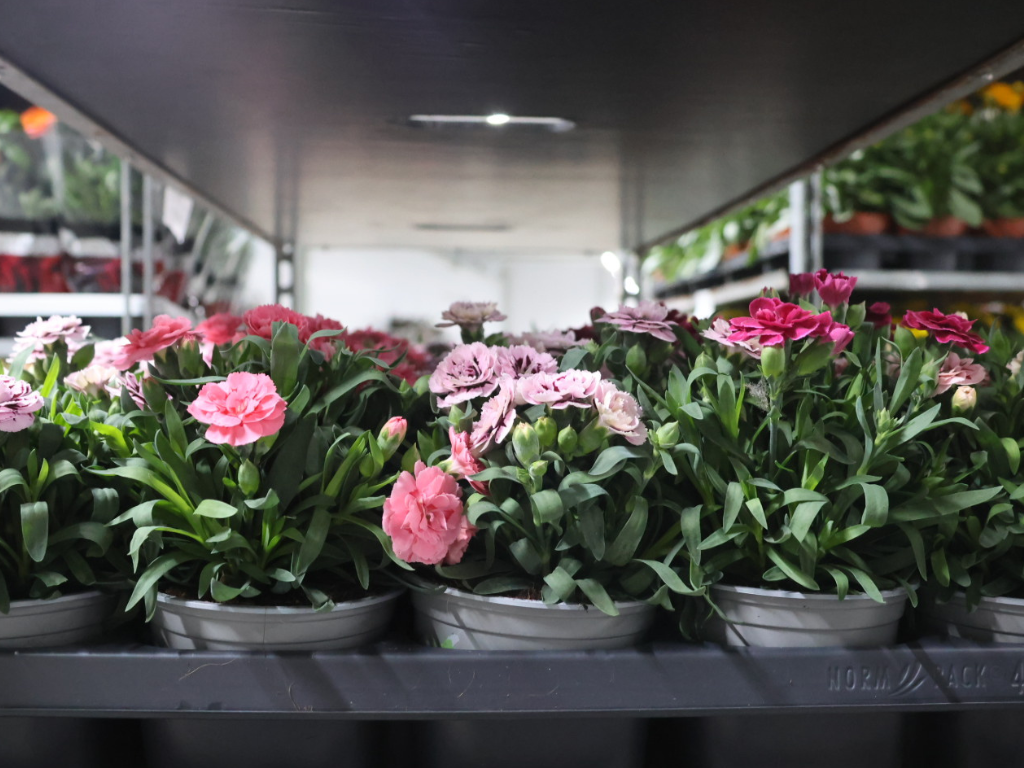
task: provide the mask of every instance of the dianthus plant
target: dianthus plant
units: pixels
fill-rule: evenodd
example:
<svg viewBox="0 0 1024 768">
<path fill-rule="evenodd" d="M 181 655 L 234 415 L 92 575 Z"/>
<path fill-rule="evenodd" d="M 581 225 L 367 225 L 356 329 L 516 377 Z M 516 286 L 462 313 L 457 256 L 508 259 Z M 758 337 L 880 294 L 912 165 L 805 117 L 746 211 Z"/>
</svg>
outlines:
<svg viewBox="0 0 1024 768">
<path fill-rule="evenodd" d="M 129 607 L 143 599 L 151 614 L 158 589 L 220 602 L 242 599 L 268 604 L 290 600 L 287 594 L 299 589 L 315 608 L 329 608 L 336 599 L 369 590 L 393 557 L 380 525 L 383 490 L 393 482 L 397 468 L 390 461 L 405 437 L 405 419 L 396 416 L 410 387 L 390 375 L 385 364 L 364 352 L 353 352 L 333 341 L 340 333 L 340 324 L 312 333 L 305 318 L 282 308 L 260 308 L 258 318 L 248 318 L 239 340 L 227 341 L 203 351 L 187 329 L 154 339 L 144 334 L 127 346 L 126 359 L 138 353 L 149 358 L 150 377 L 141 385 L 145 400 L 136 405 L 127 392 L 120 397 L 131 421 L 125 427 L 132 454 L 118 466 L 99 474 L 130 479 L 137 491 L 137 504 L 114 522 L 135 525 L 129 551 L 139 573 Z"/>
</svg>

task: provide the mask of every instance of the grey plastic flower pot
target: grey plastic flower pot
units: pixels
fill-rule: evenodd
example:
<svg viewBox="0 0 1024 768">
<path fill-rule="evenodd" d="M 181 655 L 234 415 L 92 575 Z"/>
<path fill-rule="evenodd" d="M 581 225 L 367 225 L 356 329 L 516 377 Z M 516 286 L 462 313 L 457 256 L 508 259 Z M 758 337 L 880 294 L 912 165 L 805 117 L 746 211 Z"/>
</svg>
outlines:
<svg viewBox="0 0 1024 768">
<path fill-rule="evenodd" d="M 181 599 L 159 593 L 153 621 L 153 631 L 159 643 L 171 648 L 189 650 L 339 650 L 357 647 L 374 641 L 386 630 L 401 590 L 394 590 L 385 594 L 336 604 L 332 610 L 319 612 L 307 607 L 258 607 L 225 605 L 202 601 Z"/>
<path fill-rule="evenodd" d="M 641 602 L 616 603 L 620 616 L 610 617 L 595 608 L 576 605 L 546 605 L 538 601 L 502 597 L 480 596 L 452 589 L 436 593 L 416 592 L 412 594 L 417 632 L 425 644 L 460 650 L 499 651 L 562 650 L 603 650 L 629 647 L 641 641 L 653 622 L 656 608 Z M 421 725 L 421 751 L 428 765 L 446 768 L 476 768 L 484 763 L 491 768 L 556 765 L 560 768 L 636 768 L 644 763 L 645 721 L 638 718 L 559 718 L 515 720 L 446 720 Z"/>
<path fill-rule="evenodd" d="M 827 647 L 831 646 L 862 647 L 892 645 L 896 640 L 898 625 L 905 608 L 907 596 L 903 590 L 882 591 L 884 603 L 879 603 L 865 595 L 849 595 L 841 601 L 834 595 L 808 594 L 750 587 L 716 585 L 711 588 L 711 598 L 724 615 L 724 619 L 715 613 L 705 626 L 705 633 L 712 641 L 731 646 L 780 647 Z"/>
<path fill-rule="evenodd" d="M 17 649 L 51 647 L 94 640 L 101 634 L 103 621 L 109 616 L 112 609 L 112 598 L 98 591 L 90 591 L 46 600 L 30 600 L 12 601 L 8 614 L 0 614 L 0 649 Z"/>
<path fill-rule="evenodd" d="M 956 593 L 949 602 L 930 604 L 924 610 L 930 629 L 944 635 L 986 642 L 1007 643 L 1024 643 L 1024 600 L 1004 597 L 985 597 L 981 599 L 976 609 L 969 612 L 964 593 Z"/>
<path fill-rule="evenodd" d="M 617 603 L 619 616 L 608 616 L 594 607 L 571 604 L 546 605 L 540 601 L 501 597 L 475 595 L 450 588 L 438 593 L 416 592 L 412 594 L 416 630 L 422 641 L 429 645 L 464 650 L 586 650 L 623 648 L 638 644 L 653 623 L 656 607 L 640 602 Z"/>
</svg>

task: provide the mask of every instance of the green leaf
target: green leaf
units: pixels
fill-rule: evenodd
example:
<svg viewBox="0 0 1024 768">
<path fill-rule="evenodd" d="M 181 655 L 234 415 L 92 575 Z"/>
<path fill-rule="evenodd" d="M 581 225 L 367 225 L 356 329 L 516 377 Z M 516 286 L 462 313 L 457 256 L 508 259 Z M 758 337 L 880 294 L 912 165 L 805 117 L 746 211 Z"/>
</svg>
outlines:
<svg viewBox="0 0 1024 768">
<path fill-rule="evenodd" d="M 46 378 L 39 389 L 39 394 L 46 398 L 50 397 L 57 382 L 61 367 L 59 360 L 55 356 L 50 359 L 50 363 Z"/>
<path fill-rule="evenodd" d="M 760 526 L 764 529 L 768 529 L 768 525 L 761 501 L 757 497 L 746 500 L 745 506 Z"/>
<path fill-rule="evenodd" d="M 727 531 L 733 527 L 738 517 L 744 498 L 742 486 L 737 482 L 734 481 L 729 483 L 726 492 L 724 506 L 723 529 Z"/>
<path fill-rule="evenodd" d="M 606 544 L 604 534 L 604 513 L 598 505 L 590 505 L 578 511 L 577 515 L 585 544 L 596 560 L 601 561 L 604 556 Z"/>
<path fill-rule="evenodd" d="M 203 499 L 195 509 L 194 514 L 203 517 L 219 519 L 229 518 L 238 514 L 238 509 L 232 505 L 218 500 L 210 499 Z"/>
<path fill-rule="evenodd" d="M 164 575 L 175 567 L 191 559 L 193 555 L 181 550 L 158 556 L 142 574 L 138 580 L 126 606 L 126 610 L 130 609 L 149 593 L 155 590 L 158 582 Z M 150 614 L 147 619 L 151 618 Z"/>
<path fill-rule="evenodd" d="M 550 573 L 544 576 L 544 581 L 550 589 L 549 593 L 545 597 L 545 602 L 550 604 L 564 602 L 573 594 L 577 587 L 575 579 L 560 565 Z"/>
<path fill-rule="evenodd" d="M 673 592 L 683 595 L 695 596 L 703 594 L 703 589 L 693 589 L 687 586 L 673 569 L 667 565 L 659 561 L 643 559 L 634 560 L 651 568 L 666 586 Z"/>
<path fill-rule="evenodd" d="M 602 451 L 589 471 L 590 475 L 596 477 L 605 477 L 615 472 L 631 458 L 641 458 L 645 455 L 643 451 L 637 448 L 622 446 L 614 446 Z"/>
<path fill-rule="evenodd" d="M 153 471 L 147 468 L 133 465 L 121 467 L 116 467 L 104 470 L 90 470 L 95 474 L 101 476 L 112 476 L 121 477 L 141 483 L 151 488 L 161 495 L 181 512 L 189 513 L 193 510 L 190 503 L 182 497 Z"/>
<path fill-rule="evenodd" d="M 811 526 L 821 509 L 828 501 L 807 501 L 797 505 L 790 518 L 790 529 L 792 534 L 799 542 L 803 542 Z"/>
<path fill-rule="evenodd" d="M 888 495 L 884 487 L 872 484 L 860 485 L 864 495 L 865 503 L 861 524 L 873 527 L 879 527 L 885 524 L 888 518 L 889 504 Z"/>
<path fill-rule="evenodd" d="M 891 399 L 889 409 L 891 413 L 895 414 L 918 385 L 919 376 L 924 363 L 922 348 L 915 348 L 904 361 Z"/>
<path fill-rule="evenodd" d="M 314 512 L 307 531 L 300 547 L 295 566 L 292 570 L 297 576 L 302 577 L 321 554 L 330 526 L 330 515 L 326 507 L 318 507 Z"/>
<path fill-rule="evenodd" d="M 597 581 L 593 579 L 587 578 L 577 580 L 576 583 L 584 594 L 589 598 L 593 605 L 607 615 L 611 616 L 615 616 L 619 615 L 619 611 L 603 586 Z"/>
<path fill-rule="evenodd" d="M 6 468 L 0 471 L 0 493 L 14 487 L 28 488 L 28 484 L 22 475 L 18 470 L 11 468 Z"/>
<path fill-rule="evenodd" d="M 20 505 L 21 526 L 23 539 L 26 551 L 34 562 L 41 562 L 44 558 L 47 550 L 48 540 L 49 514 L 48 505 L 44 502 L 34 502 Z"/>
<path fill-rule="evenodd" d="M 1001 442 L 1006 453 L 1010 468 L 1011 473 L 1016 476 L 1020 467 L 1021 455 L 1020 449 L 1016 441 L 1012 438 L 1001 438 Z"/>
<path fill-rule="evenodd" d="M 520 538 L 509 545 L 509 551 L 527 574 L 534 575 L 539 575 L 543 567 L 542 559 L 531 541 L 525 538 Z"/>
<path fill-rule="evenodd" d="M 167 433 L 172 447 L 179 456 L 183 458 L 188 448 L 188 443 L 182 423 L 174 400 L 168 400 L 164 410 L 165 421 Z"/>
<path fill-rule="evenodd" d="M 857 568 L 849 566 L 842 566 L 843 570 L 853 576 L 864 592 L 867 595 L 877 602 L 884 603 L 882 595 L 874 581 L 867 573 Z"/>
<path fill-rule="evenodd" d="M 648 515 L 648 505 L 644 497 L 636 496 L 633 501 L 633 509 L 629 517 L 614 540 L 607 548 L 605 552 L 605 561 L 614 566 L 625 566 L 634 555 L 647 527 Z"/>
<path fill-rule="evenodd" d="M 562 499 L 558 491 L 547 489 L 530 495 L 530 500 L 534 521 L 537 526 L 547 523 L 556 523 L 561 520 L 564 512 Z"/>
<path fill-rule="evenodd" d="M 810 590 L 818 591 L 819 587 L 816 581 L 810 576 L 802 572 L 796 567 L 785 559 L 782 555 L 772 548 L 765 549 L 768 557 L 789 579 L 802 586 Z"/>
<path fill-rule="evenodd" d="M 270 375 L 281 396 L 287 398 L 292 392 L 297 382 L 299 361 L 302 354 L 303 347 L 299 344 L 298 328 L 292 324 L 275 322 L 272 335 L 270 359 Z"/>
</svg>

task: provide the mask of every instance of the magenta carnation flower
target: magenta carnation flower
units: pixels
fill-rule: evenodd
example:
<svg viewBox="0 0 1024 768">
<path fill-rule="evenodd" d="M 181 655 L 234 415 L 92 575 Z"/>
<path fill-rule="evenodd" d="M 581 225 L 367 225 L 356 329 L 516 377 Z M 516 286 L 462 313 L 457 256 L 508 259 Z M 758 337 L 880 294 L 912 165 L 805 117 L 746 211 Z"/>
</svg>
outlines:
<svg viewBox="0 0 1024 768">
<path fill-rule="evenodd" d="M 461 561 L 470 540 L 477 530 L 466 518 L 457 481 L 437 466 L 428 467 L 422 462 L 416 462 L 414 473 L 402 472 L 384 503 L 382 519 L 383 530 L 391 539 L 394 553 L 401 560 L 412 563 L 453 565 Z"/>
<path fill-rule="evenodd" d="M 809 296 L 817 289 L 815 273 L 801 273 L 799 274 L 791 274 L 789 277 L 789 292 L 792 297 L 804 297 Z"/>
<path fill-rule="evenodd" d="M 236 446 L 245 445 L 256 441 L 262 437 L 276 434 L 283 426 L 287 404 L 278 393 L 272 380 L 268 375 L 243 372 L 235 372 L 228 375 L 226 381 L 206 384 L 186 410 L 200 422 L 209 425 L 205 438 L 213 443 Z"/>
<path fill-rule="evenodd" d="M 440 363 L 429 378 L 429 390 L 438 396 L 438 407 L 445 408 L 479 397 L 488 397 L 498 388 L 499 369 L 498 358 L 494 350 L 481 342 L 475 342 L 471 344 L 456 346 Z"/>
<path fill-rule="evenodd" d="M 506 375 L 516 378 L 539 373 L 552 373 L 557 371 L 558 363 L 550 354 L 539 352 L 531 346 L 521 345 L 506 347 L 498 347 L 494 350 L 497 357 L 499 375 Z"/>
<path fill-rule="evenodd" d="M 669 312 L 668 308 L 662 303 L 646 300 L 640 302 L 637 307 L 630 307 L 622 304 L 617 311 L 600 317 L 596 322 L 614 324 L 624 331 L 641 334 L 647 334 L 664 341 L 674 344 L 677 340 L 672 328 L 678 325 L 675 321 L 667 319 Z"/>
<path fill-rule="evenodd" d="M 134 330 L 126 337 L 126 341 L 114 363 L 114 367 L 123 372 L 139 363 L 152 361 L 156 352 L 171 346 L 181 340 L 198 338 L 192 330 L 191 323 L 187 318 L 179 317 L 173 318 L 167 315 L 160 315 L 155 318 L 152 327 L 147 331 Z"/>
<path fill-rule="evenodd" d="M 761 346 L 781 346 L 788 340 L 798 340 L 811 336 L 816 337 L 824 335 L 833 324 L 831 313 L 827 312 L 815 315 L 794 304 L 784 302 L 776 298 L 761 297 L 753 300 L 750 305 L 750 316 L 737 318 L 730 321 L 731 332 L 728 337 L 729 342 L 735 343 L 756 340 Z"/>
<path fill-rule="evenodd" d="M 733 332 L 729 322 L 723 318 L 716 318 L 709 329 L 703 332 L 703 336 L 728 348 L 740 349 L 751 358 L 761 359 L 762 344 L 755 338 L 744 341 L 731 341 L 729 335 Z"/>
<path fill-rule="evenodd" d="M 866 307 L 866 311 L 865 320 L 873 324 L 876 329 L 886 328 L 892 324 L 893 320 L 891 312 L 891 306 L 885 302 L 874 302 Z"/>
<path fill-rule="evenodd" d="M 989 347 L 980 336 L 970 331 L 976 321 L 969 320 L 958 315 L 946 315 L 935 308 L 933 311 L 908 311 L 904 317 L 903 324 L 906 328 L 927 331 L 940 343 L 952 343 L 978 354 L 988 353 Z"/>
<path fill-rule="evenodd" d="M 853 290 L 857 282 L 857 277 L 847 277 L 841 272 L 834 274 L 829 273 L 826 269 L 821 269 L 814 275 L 815 285 L 819 295 L 824 303 L 831 307 L 836 307 L 842 304 L 848 303 Z"/>
<path fill-rule="evenodd" d="M 32 389 L 30 383 L 5 375 L 0 375 L 0 431 L 9 432 L 19 432 L 31 426 L 34 421 L 34 413 L 43 407 L 44 401 L 41 395 Z"/>
<path fill-rule="evenodd" d="M 647 440 L 648 430 L 641 420 L 642 408 L 633 396 L 620 390 L 611 382 L 603 381 L 598 384 L 594 399 L 594 405 L 598 412 L 598 424 L 614 433 L 622 436 L 632 445 L 641 445 Z"/>
</svg>

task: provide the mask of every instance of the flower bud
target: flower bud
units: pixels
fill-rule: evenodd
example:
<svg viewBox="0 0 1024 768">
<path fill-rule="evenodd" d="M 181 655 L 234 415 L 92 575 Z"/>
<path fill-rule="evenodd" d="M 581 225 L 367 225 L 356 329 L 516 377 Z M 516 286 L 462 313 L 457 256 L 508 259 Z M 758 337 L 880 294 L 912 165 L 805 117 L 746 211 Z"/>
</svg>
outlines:
<svg viewBox="0 0 1024 768">
<path fill-rule="evenodd" d="M 969 413 L 975 408 L 977 401 L 977 393 L 973 386 L 959 386 L 955 392 L 952 399 L 952 411 L 954 415 L 963 415 Z"/>
<path fill-rule="evenodd" d="M 239 469 L 238 476 L 238 485 L 246 496 L 252 496 L 258 491 L 260 483 L 260 472 L 251 460 L 245 460 Z"/>
<path fill-rule="evenodd" d="M 766 377 L 780 377 L 785 371 L 786 365 L 785 352 L 785 348 L 780 346 L 767 346 L 762 349 L 761 362 L 762 371 Z"/>
<path fill-rule="evenodd" d="M 571 426 L 567 426 L 558 433 L 557 441 L 559 450 L 564 456 L 569 457 L 575 452 L 578 442 L 578 437 L 577 433 Z"/>
<path fill-rule="evenodd" d="M 552 418 L 545 416 L 537 420 L 534 425 L 540 444 L 542 450 L 545 450 L 553 446 L 556 442 L 558 434 L 557 424 Z"/>
<path fill-rule="evenodd" d="M 549 465 L 547 461 L 535 461 L 529 465 L 529 475 L 534 484 L 534 487 L 538 489 L 542 487 L 542 483 L 543 477 Z"/>
<path fill-rule="evenodd" d="M 407 432 L 407 420 L 402 417 L 393 417 L 386 422 L 379 434 L 377 440 L 378 445 L 384 455 L 385 460 L 389 459 L 397 450 L 404 440 Z"/>
<path fill-rule="evenodd" d="M 642 377 L 646 375 L 648 366 L 647 363 L 647 357 L 641 345 L 635 343 L 627 352 L 625 361 L 628 369 L 637 375 Z"/>
<path fill-rule="evenodd" d="M 512 436 L 513 448 L 516 456 L 521 465 L 525 467 L 538 460 L 540 456 L 540 441 L 533 425 L 525 422 L 520 422 L 515 426 Z"/>
<path fill-rule="evenodd" d="M 202 374 L 204 370 L 204 364 L 202 360 L 201 351 L 199 344 L 196 340 L 188 339 L 181 341 L 178 352 L 178 363 L 182 374 L 186 377 L 198 376 Z"/>
<path fill-rule="evenodd" d="M 679 436 L 679 427 L 678 423 L 673 421 L 665 424 L 658 428 L 655 434 L 655 444 L 661 447 L 672 447 L 677 444 Z"/>
</svg>

